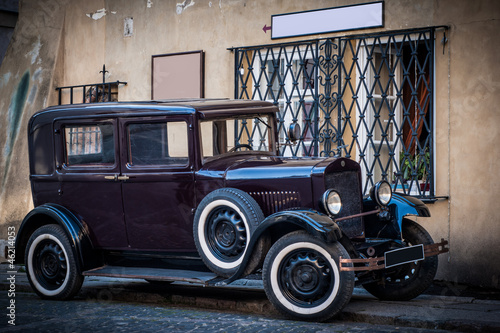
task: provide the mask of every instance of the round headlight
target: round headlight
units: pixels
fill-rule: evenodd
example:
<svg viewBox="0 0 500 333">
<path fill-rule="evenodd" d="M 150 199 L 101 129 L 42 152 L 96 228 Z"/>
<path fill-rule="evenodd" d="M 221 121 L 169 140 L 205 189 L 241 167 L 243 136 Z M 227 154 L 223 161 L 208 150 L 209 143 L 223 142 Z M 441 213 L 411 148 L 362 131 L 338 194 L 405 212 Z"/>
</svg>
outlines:
<svg viewBox="0 0 500 333">
<path fill-rule="evenodd" d="M 334 215 L 338 214 L 340 211 L 342 207 L 341 199 L 339 194 L 335 191 L 331 190 L 327 190 L 324 194 L 322 199 L 324 207 L 329 214 Z"/>
<path fill-rule="evenodd" d="M 383 206 L 387 206 L 390 201 L 392 197 L 392 191 L 390 185 L 387 181 L 381 181 L 376 184 L 372 188 L 370 191 L 370 197 L 379 205 Z"/>
</svg>

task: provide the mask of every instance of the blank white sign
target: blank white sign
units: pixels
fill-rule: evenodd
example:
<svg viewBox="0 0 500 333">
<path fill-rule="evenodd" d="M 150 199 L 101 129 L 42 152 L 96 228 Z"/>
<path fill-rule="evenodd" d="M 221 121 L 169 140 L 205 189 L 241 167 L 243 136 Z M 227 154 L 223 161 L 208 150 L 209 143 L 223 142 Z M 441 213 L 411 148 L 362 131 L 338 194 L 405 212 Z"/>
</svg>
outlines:
<svg viewBox="0 0 500 333">
<path fill-rule="evenodd" d="M 315 34 L 340 31 L 378 27 L 383 26 L 383 2 L 375 2 L 373 3 L 340 7 L 293 13 L 276 15 L 272 15 L 272 39 Z"/>
</svg>

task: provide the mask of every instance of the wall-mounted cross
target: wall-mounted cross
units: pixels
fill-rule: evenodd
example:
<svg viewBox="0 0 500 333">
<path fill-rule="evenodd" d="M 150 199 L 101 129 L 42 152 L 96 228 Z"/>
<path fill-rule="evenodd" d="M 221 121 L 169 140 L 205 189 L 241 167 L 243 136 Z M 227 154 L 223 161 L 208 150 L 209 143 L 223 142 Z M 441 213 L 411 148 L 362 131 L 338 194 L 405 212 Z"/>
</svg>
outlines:
<svg viewBox="0 0 500 333">
<path fill-rule="evenodd" d="M 110 72 L 105 69 L 105 64 L 103 64 L 103 68 L 102 71 L 98 72 L 101 73 L 102 73 L 103 77 L 103 85 L 105 82 L 105 74 Z"/>
</svg>

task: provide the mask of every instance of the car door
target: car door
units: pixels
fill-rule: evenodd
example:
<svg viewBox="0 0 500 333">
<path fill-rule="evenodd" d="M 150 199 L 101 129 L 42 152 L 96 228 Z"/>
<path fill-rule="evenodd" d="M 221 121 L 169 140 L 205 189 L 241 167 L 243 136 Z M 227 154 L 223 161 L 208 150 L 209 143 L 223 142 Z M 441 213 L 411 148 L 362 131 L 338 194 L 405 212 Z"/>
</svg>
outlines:
<svg viewBox="0 0 500 333">
<path fill-rule="evenodd" d="M 192 228 L 194 201 L 194 177 L 192 153 L 193 147 L 191 120 L 189 115 L 181 115 L 173 117 L 136 118 L 120 119 L 121 145 L 127 149 L 122 149 L 121 164 L 122 187 L 125 218 L 130 248 L 134 250 L 191 251 L 195 251 Z"/>
<path fill-rule="evenodd" d="M 58 203 L 69 209 L 87 225 L 94 248 L 106 249 L 128 249 L 127 235 L 123 213 L 121 185 L 117 178 L 120 172 L 120 164 L 118 150 L 118 124 L 116 119 L 110 119 L 82 120 L 70 119 L 55 121 L 55 142 L 57 175 L 59 179 Z"/>
</svg>

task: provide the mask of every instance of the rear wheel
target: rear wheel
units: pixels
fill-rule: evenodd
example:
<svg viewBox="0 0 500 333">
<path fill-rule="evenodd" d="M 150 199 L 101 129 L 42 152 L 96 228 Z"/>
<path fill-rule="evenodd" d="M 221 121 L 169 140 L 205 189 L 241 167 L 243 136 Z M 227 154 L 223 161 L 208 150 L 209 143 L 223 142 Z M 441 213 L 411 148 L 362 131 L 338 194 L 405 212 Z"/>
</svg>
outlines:
<svg viewBox="0 0 500 333">
<path fill-rule="evenodd" d="M 27 248 L 25 254 L 25 260 L 28 279 L 32 287 L 39 296 L 45 299 L 53 299 L 64 300 L 72 298 L 80 289 L 84 279 L 82 275 L 78 273 L 74 254 L 68 239 L 62 228 L 58 225 L 50 224 L 38 228 L 31 236 L 27 244 Z"/>
<path fill-rule="evenodd" d="M 265 260 L 263 270 L 263 280 L 265 291 L 269 299 L 278 310 L 289 317 L 302 320 L 323 321 L 328 319 L 340 312 L 349 301 L 351 297 L 354 285 L 354 272 L 341 272 L 339 268 L 339 257 L 350 258 L 347 252 L 340 243 L 327 244 L 303 231 L 298 231 L 286 235 L 277 241 L 271 248 Z"/>
<path fill-rule="evenodd" d="M 364 288 L 373 295 L 380 299 L 385 300 L 403 301 L 412 299 L 418 296 L 428 288 L 432 283 L 436 273 L 438 264 L 438 260 L 437 256 L 431 256 L 422 261 L 413 262 L 396 267 L 394 272 L 386 276 L 383 280 L 363 285 Z M 404 220 L 402 231 L 403 239 L 408 246 L 420 244 L 428 245 L 434 243 L 431 237 L 423 227 L 411 220 Z"/>
</svg>

